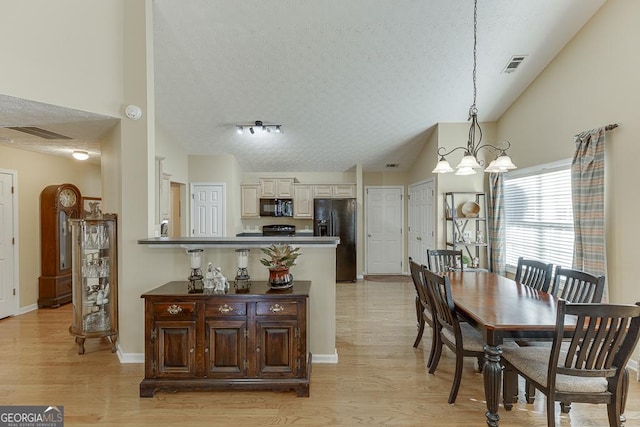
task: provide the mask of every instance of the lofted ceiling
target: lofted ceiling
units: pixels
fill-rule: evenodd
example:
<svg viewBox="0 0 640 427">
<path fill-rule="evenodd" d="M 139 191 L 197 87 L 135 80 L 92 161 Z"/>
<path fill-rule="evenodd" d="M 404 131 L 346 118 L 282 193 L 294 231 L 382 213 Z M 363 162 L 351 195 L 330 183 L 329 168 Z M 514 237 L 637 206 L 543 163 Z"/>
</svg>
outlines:
<svg viewBox="0 0 640 427">
<path fill-rule="evenodd" d="M 408 169 L 438 122 L 465 122 L 472 102 L 473 28 L 473 2 L 469 0 L 243 0 L 154 0 L 155 113 L 158 132 L 193 155 L 233 154 L 245 172 L 290 171 L 343 172 L 360 163 L 365 171 L 388 171 L 387 164 L 396 164 L 398 172 Z M 496 121 L 606 0 L 478 0 L 477 103 L 480 122 Z M 68 154 L 73 147 L 85 145 L 95 160 L 99 155 L 99 140 L 118 119 L 13 98 L 0 96 L 0 143 L 52 154 Z M 236 134 L 235 125 L 258 121 L 282 125 L 283 133 Z M 72 138 L 44 140 L 5 127 L 10 126 L 37 126 Z M 503 72 L 512 56 L 526 56 L 514 73 Z M 510 142 L 518 144 L 518 135 L 513 135 Z"/>
</svg>

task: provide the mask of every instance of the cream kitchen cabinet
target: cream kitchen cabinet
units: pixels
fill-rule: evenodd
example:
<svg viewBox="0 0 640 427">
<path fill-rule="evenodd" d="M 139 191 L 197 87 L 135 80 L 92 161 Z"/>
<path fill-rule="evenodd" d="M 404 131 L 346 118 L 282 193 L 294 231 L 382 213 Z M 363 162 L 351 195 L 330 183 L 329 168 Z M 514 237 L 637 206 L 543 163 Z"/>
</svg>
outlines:
<svg viewBox="0 0 640 427">
<path fill-rule="evenodd" d="M 313 198 L 350 198 L 355 197 L 356 189 L 355 184 L 333 184 L 329 185 L 313 185 Z"/>
<path fill-rule="evenodd" d="M 245 185 L 241 185 L 241 218 L 257 218 L 260 216 L 259 205 L 260 184 L 247 184 Z"/>
<path fill-rule="evenodd" d="M 294 194 L 294 178 L 260 178 L 261 194 L 261 198 L 293 198 Z"/>
<path fill-rule="evenodd" d="M 312 185 L 303 185 L 295 184 L 294 187 L 294 199 L 293 204 L 294 208 L 294 212 L 293 214 L 294 218 L 313 218 L 313 202 Z"/>
</svg>

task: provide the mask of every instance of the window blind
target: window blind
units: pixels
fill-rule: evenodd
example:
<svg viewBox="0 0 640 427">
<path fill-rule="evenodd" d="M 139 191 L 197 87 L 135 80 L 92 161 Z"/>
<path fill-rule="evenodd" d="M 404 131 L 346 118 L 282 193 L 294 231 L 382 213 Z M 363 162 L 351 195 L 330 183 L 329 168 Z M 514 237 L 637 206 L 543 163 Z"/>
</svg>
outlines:
<svg viewBox="0 0 640 427">
<path fill-rule="evenodd" d="M 504 187 L 506 238 L 506 265 L 516 266 L 519 256 L 570 268 L 572 264 L 574 241 L 574 233 L 571 194 L 571 176 L 570 165 L 565 164 L 552 168 L 541 168 L 513 176 L 505 176 Z"/>
</svg>

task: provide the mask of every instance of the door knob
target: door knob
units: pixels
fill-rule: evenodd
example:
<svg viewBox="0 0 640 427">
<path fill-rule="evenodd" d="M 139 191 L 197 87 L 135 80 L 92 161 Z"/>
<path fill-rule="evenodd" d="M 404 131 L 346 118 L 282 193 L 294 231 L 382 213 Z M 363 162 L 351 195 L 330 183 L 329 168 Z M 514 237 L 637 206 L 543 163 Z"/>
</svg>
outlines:
<svg viewBox="0 0 640 427">
<path fill-rule="evenodd" d="M 419 236 L 418 235 L 417 240 L 421 241 L 419 240 L 422 240 L 421 236 Z"/>
</svg>

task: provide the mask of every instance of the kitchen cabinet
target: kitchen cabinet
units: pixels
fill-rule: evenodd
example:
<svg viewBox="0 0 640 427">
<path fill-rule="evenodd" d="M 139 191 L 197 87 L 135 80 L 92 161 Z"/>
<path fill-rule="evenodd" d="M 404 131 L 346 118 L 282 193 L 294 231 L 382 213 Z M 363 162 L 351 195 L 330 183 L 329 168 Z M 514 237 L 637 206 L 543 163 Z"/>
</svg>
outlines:
<svg viewBox="0 0 640 427">
<path fill-rule="evenodd" d="M 340 184 L 322 185 L 318 184 L 313 186 L 313 198 L 351 198 L 356 197 L 356 188 L 355 184 Z"/>
<path fill-rule="evenodd" d="M 293 198 L 294 186 L 295 178 L 260 178 L 261 194 L 261 198 Z"/>
<path fill-rule="evenodd" d="M 188 293 L 188 281 L 168 283 L 142 295 L 145 301 L 145 377 L 140 384 L 140 397 L 152 397 L 156 391 L 227 389 L 270 389 L 276 391 L 295 390 L 298 397 L 308 397 L 311 357 L 308 352 L 307 323 L 310 281 L 299 281 L 288 291 L 272 291 L 266 282 L 253 282 L 248 293 L 236 293 L 233 289 L 224 294 L 208 293 Z"/>
<path fill-rule="evenodd" d="M 313 199 L 312 186 L 303 184 L 294 184 L 294 196 L 293 205 L 294 209 L 293 218 L 313 218 Z"/>
<path fill-rule="evenodd" d="M 246 184 L 241 186 L 241 218 L 259 218 L 260 214 L 259 207 L 259 198 L 260 184 Z"/>
<path fill-rule="evenodd" d="M 100 219 L 71 219 L 73 266 L 72 282 L 73 292 L 72 302 L 73 306 L 73 321 L 69 329 L 79 347 L 78 354 L 85 354 L 84 342 L 88 338 L 107 338 L 111 344 L 111 351 L 115 353 L 118 329 L 117 270 L 117 253 L 116 214 L 106 214 Z"/>
</svg>

